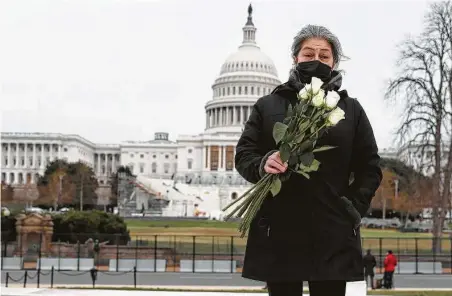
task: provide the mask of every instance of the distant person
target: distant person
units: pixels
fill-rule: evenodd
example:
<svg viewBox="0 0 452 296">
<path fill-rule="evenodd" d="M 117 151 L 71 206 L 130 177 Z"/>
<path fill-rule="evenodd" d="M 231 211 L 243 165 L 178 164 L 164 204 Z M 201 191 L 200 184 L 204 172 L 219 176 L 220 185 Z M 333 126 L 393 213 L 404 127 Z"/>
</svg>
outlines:
<svg viewBox="0 0 452 296">
<path fill-rule="evenodd" d="M 395 269 L 397 265 L 397 259 L 396 257 L 391 250 L 389 250 L 386 257 L 384 261 L 384 287 L 387 289 L 391 289 L 393 286 L 393 276 Z"/>
<path fill-rule="evenodd" d="M 363 258 L 364 272 L 366 284 L 368 285 L 368 281 L 370 276 L 371 286 L 371 288 L 375 290 L 374 279 L 375 274 L 374 269 L 376 266 L 376 261 L 375 256 L 371 255 L 371 250 L 367 250 L 366 254 Z"/>
</svg>

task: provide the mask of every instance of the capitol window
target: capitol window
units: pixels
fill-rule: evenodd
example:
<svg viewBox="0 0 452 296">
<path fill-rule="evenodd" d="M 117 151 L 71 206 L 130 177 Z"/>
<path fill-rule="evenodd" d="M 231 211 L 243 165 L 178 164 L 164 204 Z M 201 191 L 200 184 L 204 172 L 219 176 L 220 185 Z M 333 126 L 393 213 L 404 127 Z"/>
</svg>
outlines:
<svg viewBox="0 0 452 296">
<path fill-rule="evenodd" d="M 157 164 L 156 163 L 152 163 L 152 173 L 156 173 L 157 169 Z"/>
<path fill-rule="evenodd" d="M 155 153 L 153 156 L 154 160 L 156 157 Z"/>
<path fill-rule="evenodd" d="M 248 93 L 248 88 L 246 85 L 244 88 L 244 94 L 247 95 Z"/>
<path fill-rule="evenodd" d="M 230 93 L 230 87 L 228 87 L 227 90 L 227 94 L 229 97 Z"/>
<path fill-rule="evenodd" d="M 251 90 L 251 95 L 254 95 L 254 87 L 252 85 Z"/>
<path fill-rule="evenodd" d="M 233 95 L 237 94 L 236 93 L 236 87 L 234 85 L 233 90 Z"/>
<path fill-rule="evenodd" d="M 169 173 L 170 164 L 169 163 L 165 163 L 164 166 L 164 173 L 167 174 Z"/>
<path fill-rule="evenodd" d="M 242 89 L 240 85 L 238 88 L 238 94 L 241 95 L 242 93 Z"/>
<path fill-rule="evenodd" d="M 134 154 L 130 154 L 130 157 L 133 158 L 134 156 Z"/>
<path fill-rule="evenodd" d="M 187 163 L 187 167 L 188 169 L 192 169 L 192 164 L 193 162 L 190 158 Z"/>
<path fill-rule="evenodd" d="M 141 153 L 140 158 L 144 158 L 144 155 L 142 154 Z"/>
<path fill-rule="evenodd" d="M 188 149 L 188 153 L 192 153 L 192 149 Z"/>
<path fill-rule="evenodd" d="M 168 159 L 169 157 L 169 155 L 165 155 L 165 159 Z"/>
</svg>

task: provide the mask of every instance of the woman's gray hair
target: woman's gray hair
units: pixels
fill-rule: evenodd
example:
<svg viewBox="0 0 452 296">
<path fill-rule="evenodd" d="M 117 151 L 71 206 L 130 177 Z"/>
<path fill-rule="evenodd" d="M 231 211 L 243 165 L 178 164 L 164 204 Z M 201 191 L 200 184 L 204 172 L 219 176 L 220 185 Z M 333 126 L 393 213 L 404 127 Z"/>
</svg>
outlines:
<svg viewBox="0 0 452 296">
<path fill-rule="evenodd" d="M 329 30 L 325 27 L 317 25 L 307 25 L 301 29 L 295 37 L 291 48 L 292 52 L 292 57 L 295 58 L 298 54 L 301 49 L 301 44 L 306 40 L 312 38 L 321 38 L 326 40 L 332 46 L 334 65 L 336 69 L 340 61 L 344 57 L 343 55 L 342 48 L 338 38 Z"/>
</svg>

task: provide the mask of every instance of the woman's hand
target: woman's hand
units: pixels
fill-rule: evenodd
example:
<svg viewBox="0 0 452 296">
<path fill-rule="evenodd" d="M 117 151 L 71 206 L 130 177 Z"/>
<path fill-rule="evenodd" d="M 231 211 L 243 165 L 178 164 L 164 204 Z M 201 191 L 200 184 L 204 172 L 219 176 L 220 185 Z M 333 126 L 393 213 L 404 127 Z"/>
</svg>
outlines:
<svg viewBox="0 0 452 296">
<path fill-rule="evenodd" d="M 265 172 L 271 174 L 275 174 L 284 173 L 287 169 L 288 164 L 287 163 L 283 163 L 280 157 L 280 152 L 278 151 L 269 156 L 264 167 Z"/>
</svg>

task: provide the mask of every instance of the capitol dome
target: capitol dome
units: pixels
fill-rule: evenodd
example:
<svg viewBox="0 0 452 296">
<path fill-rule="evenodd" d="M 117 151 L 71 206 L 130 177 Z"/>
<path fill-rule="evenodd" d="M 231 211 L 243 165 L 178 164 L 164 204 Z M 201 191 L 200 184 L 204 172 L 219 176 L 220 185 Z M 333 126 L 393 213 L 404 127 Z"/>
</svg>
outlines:
<svg viewBox="0 0 452 296">
<path fill-rule="evenodd" d="M 243 29 L 243 40 L 237 51 L 229 55 L 221 67 L 220 74 L 212 86 L 213 94 L 213 98 L 205 105 L 206 113 L 206 133 L 232 133 L 241 134 L 244 123 L 250 115 L 252 107 L 258 98 L 271 93 L 274 88 L 281 84 L 276 68 L 271 58 L 261 51 L 260 47 L 256 44 L 256 28 L 253 23 L 252 16 L 253 9 L 250 4 L 248 8 L 248 19 Z"/>
</svg>

